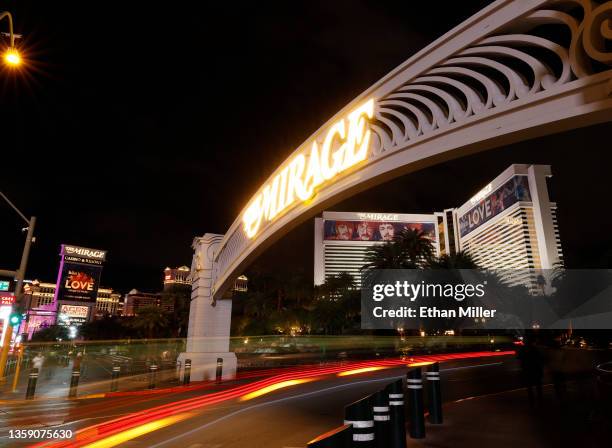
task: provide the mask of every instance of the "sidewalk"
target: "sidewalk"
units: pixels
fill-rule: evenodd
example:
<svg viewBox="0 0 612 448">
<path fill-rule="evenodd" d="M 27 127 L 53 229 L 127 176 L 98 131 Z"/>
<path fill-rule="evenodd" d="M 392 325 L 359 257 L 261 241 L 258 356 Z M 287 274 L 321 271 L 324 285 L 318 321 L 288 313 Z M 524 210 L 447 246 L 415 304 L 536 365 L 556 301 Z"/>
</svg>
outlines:
<svg viewBox="0 0 612 448">
<path fill-rule="evenodd" d="M 37 381 L 35 399 L 67 398 L 69 390 L 72 372 L 72 366 L 62 366 L 51 369 L 43 368 Z M 78 396 L 85 396 L 106 393 L 110 391 L 110 374 L 107 379 L 91 377 L 87 369 L 82 369 L 78 389 Z M 28 376 L 30 369 L 22 369 L 16 391 L 12 392 L 13 375 L 9 376 L 6 383 L 0 386 L 0 400 L 24 400 L 28 382 Z M 119 391 L 126 391 L 147 390 L 149 378 L 147 373 L 138 375 L 122 376 L 119 380 Z M 174 371 L 158 371 L 157 376 L 157 388 L 166 388 L 178 385 L 177 381 L 173 381 L 175 375 Z"/>
<path fill-rule="evenodd" d="M 419 440 L 409 439 L 407 444 L 411 447 L 459 448 L 463 447 L 494 448 L 601 447 L 612 447 L 612 431 L 609 421 L 597 400 L 593 384 L 586 382 L 582 384 L 569 384 L 566 399 L 563 403 L 556 397 L 552 385 L 545 386 L 542 401 L 533 408 L 529 405 L 527 391 L 523 389 L 471 398 L 445 404 L 443 408 L 444 421 L 442 425 L 426 425 L 426 438 Z"/>
</svg>

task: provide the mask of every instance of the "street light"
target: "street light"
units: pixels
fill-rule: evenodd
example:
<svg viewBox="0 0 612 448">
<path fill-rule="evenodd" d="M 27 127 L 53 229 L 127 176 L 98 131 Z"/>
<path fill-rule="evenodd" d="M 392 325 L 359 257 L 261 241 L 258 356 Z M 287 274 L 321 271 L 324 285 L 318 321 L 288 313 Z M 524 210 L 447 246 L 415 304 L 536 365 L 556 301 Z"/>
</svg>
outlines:
<svg viewBox="0 0 612 448">
<path fill-rule="evenodd" d="M 7 65 L 11 67 L 16 67 L 21 65 L 22 59 L 20 54 L 18 50 L 15 46 L 15 36 L 13 32 L 13 23 L 12 16 L 9 11 L 5 11 L 0 13 L 0 21 L 6 17 L 9 23 L 9 33 L 10 45 L 6 50 L 4 54 L 4 60 Z"/>
<path fill-rule="evenodd" d="M 36 217 L 32 217 L 28 220 L 24 214 L 0 191 L 0 196 L 11 206 L 27 225 L 25 229 L 27 233 L 19 269 L 15 271 L 0 270 L 0 275 L 4 275 L 13 276 L 17 282 L 15 289 L 15 299 L 17 304 L 22 303 L 21 299 L 25 274 L 29 256 L 31 245 L 35 238 L 33 235 L 36 221 Z M 5 332 L 3 345 L 0 349 L 0 383 L 5 381 L 5 366 L 10 346 L 12 335 L 13 325 L 8 325 Z M 2 15 L 0 15 L 1 20 Z"/>
</svg>

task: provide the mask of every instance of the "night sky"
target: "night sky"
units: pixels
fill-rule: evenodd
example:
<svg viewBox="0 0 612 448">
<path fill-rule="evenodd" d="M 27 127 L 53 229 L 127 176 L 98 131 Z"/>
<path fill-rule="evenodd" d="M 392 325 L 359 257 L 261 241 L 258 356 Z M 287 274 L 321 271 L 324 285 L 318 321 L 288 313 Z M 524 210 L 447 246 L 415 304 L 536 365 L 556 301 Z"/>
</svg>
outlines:
<svg viewBox="0 0 612 448">
<path fill-rule="evenodd" d="M 28 69 L 16 75 L 0 70 L 2 149 L 0 187 L 26 214 L 38 216 L 37 240 L 32 253 L 27 277 L 55 282 L 61 242 L 109 250 L 101 283 L 124 292 L 132 288 L 153 291 L 160 288 L 162 268 L 190 263 L 192 237 L 208 232 L 223 233 L 266 177 L 305 139 L 344 105 L 421 48 L 489 3 L 480 1 L 440 2 L 386 1 L 172 2 L 162 9 L 147 2 L 27 2 L 0 0 L 0 9 L 14 12 L 17 32 L 24 34 L 23 46 L 27 49 Z M 348 211 L 429 212 L 460 205 L 511 163 L 545 163 L 553 165 L 552 195 L 558 201 L 561 238 L 569 266 L 609 265 L 612 255 L 609 206 L 612 127 L 610 123 L 517 144 L 450 162 L 403 177 L 352 198 L 333 208 Z M 280 241 L 255 263 L 254 267 L 312 275 L 312 224 L 309 220 Z M 5 204 L 0 204 L 0 268 L 13 269 L 18 265 L 23 239 L 20 220 Z"/>
</svg>

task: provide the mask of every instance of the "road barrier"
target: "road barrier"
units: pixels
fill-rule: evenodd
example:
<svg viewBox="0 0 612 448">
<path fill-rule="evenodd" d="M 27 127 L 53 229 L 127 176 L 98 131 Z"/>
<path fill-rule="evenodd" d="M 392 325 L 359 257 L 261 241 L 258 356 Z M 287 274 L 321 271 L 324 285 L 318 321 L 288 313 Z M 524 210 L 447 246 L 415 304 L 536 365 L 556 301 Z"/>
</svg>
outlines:
<svg viewBox="0 0 612 448">
<path fill-rule="evenodd" d="M 191 363 L 191 359 L 186 359 L 185 362 L 184 372 L 183 381 L 183 385 L 189 385 L 190 383 Z"/>
<path fill-rule="evenodd" d="M 408 396 L 410 419 L 410 437 L 416 439 L 425 438 L 424 410 L 423 388 L 421 368 L 413 368 L 408 372 L 406 385 Z"/>
<path fill-rule="evenodd" d="M 223 362 L 223 358 L 217 358 L 216 365 L 216 383 L 220 383 L 222 379 Z"/>
<path fill-rule="evenodd" d="M 344 425 L 352 425 L 352 447 L 357 448 L 375 448 L 375 441 L 373 412 L 372 399 L 368 396 L 345 407 L 345 418 Z"/>
<path fill-rule="evenodd" d="M 155 364 L 151 364 L 149 367 L 149 384 L 148 388 L 151 389 L 155 389 L 156 385 L 156 375 L 158 368 L 159 367 Z"/>
<path fill-rule="evenodd" d="M 432 424 L 442 424 L 443 422 L 441 391 L 439 365 L 437 362 L 430 365 L 425 373 L 427 381 L 428 397 L 429 422 Z"/>
<path fill-rule="evenodd" d="M 397 448 L 406 448 L 406 441 L 404 393 L 403 379 L 399 379 L 394 382 L 389 384 L 385 387 L 384 392 L 388 396 L 389 413 L 391 421 L 390 436 L 390 447 Z"/>
<path fill-rule="evenodd" d="M 389 401 L 388 394 L 385 389 L 371 395 L 373 410 L 375 445 L 378 448 L 387 448 L 390 446 L 391 424 Z"/>
<path fill-rule="evenodd" d="M 71 381 L 69 391 L 69 397 L 72 398 L 77 396 L 77 392 L 80 376 L 80 369 L 73 369 L 72 372 L 71 377 Z"/>
<path fill-rule="evenodd" d="M 34 398 L 39 372 L 37 368 L 32 368 L 29 374 L 28 384 L 27 386 L 26 395 L 25 399 L 32 399 Z"/>
<path fill-rule="evenodd" d="M 319 436 L 307 444 L 307 448 L 350 448 L 352 443 L 352 425 L 346 424 Z"/>
<path fill-rule="evenodd" d="M 407 398 L 410 416 L 410 437 L 415 439 L 426 438 L 424 410 L 423 381 L 421 368 L 412 368 L 406 375 L 406 395 L 404 391 L 404 380 L 401 378 L 389 384 L 382 390 L 346 406 L 344 426 L 335 429 L 319 436 L 307 444 L 307 448 L 407 448 L 406 420 L 405 411 L 405 397 Z M 429 404 L 429 421 L 433 424 L 442 424 L 442 404 L 439 363 L 429 365 L 426 373 Z"/>
<path fill-rule="evenodd" d="M 117 364 L 114 364 L 112 368 L 111 379 L 110 390 L 111 392 L 115 392 L 118 390 L 118 386 L 121 367 Z"/>
</svg>

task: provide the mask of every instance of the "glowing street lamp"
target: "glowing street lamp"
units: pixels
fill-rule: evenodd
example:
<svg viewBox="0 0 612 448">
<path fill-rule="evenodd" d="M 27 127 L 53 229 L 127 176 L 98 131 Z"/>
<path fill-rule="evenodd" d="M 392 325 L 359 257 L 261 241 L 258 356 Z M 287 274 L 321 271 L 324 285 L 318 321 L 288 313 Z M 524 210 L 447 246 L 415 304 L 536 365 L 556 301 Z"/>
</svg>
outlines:
<svg viewBox="0 0 612 448">
<path fill-rule="evenodd" d="M 15 36 L 13 32 L 13 23 L 12 16 L 9 11 L 0 12 L 0 20 L 7 18 L 9 22 L 9 35 L 10 43 L 9 47 L 5 50 L 4 55 L 4 60 L 7 65 L 11 67 L 16 67 L 22 64 L 22 60 L 21 56 L 15 45 Z"/>
</svg>

